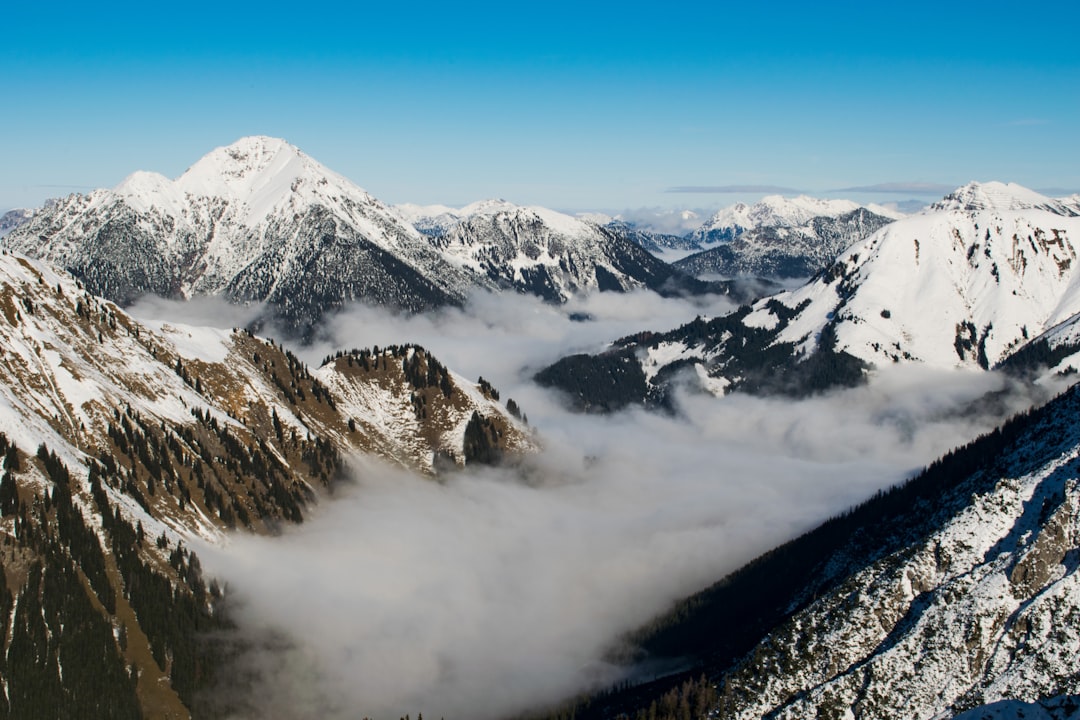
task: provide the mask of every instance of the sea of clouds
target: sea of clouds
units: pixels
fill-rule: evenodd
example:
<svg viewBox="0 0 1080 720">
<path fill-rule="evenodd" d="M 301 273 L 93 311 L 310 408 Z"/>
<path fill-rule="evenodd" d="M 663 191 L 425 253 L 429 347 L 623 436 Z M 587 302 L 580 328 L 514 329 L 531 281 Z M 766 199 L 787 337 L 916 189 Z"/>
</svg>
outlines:
<svg viewBox="0 0 1080 720">
<path fill-rule="evenodd" d="M 1034 399 L 999 374 L 902 366 L 878 370 L 866 386 L 798 400 L 733 396 L 720 399 L 689 390 L 680 393 L 674 416 L 633 410 L 607 416 L 574 414 L 557 394 L 531 384 L 532 373 L 570 352 L 598 351 L 610 340 L 645 329 L 660 330 L 732 309 L 726 298 L 662 299 L 653 294 L 601 294 L 558 308 L 516 295 L 475 295 L 465 308 L 409 317 L 358 305 L 331 319 L 313 345 L 296 349 L 312 366 L 334 349 L 403 343 L 422 344 L 456 372 L 474 381 L 482 375 L 525 410 L 543 449 L 512 467 L 473 469 L 432 480 L 360 457 L 349 459 L 351 481 L 315 509 L 307 522 L 276 537 L 232 536 L 226 545 L 199 549 L 205 565 L 228 584 L 231 609 L 243 638 L 230 699 L 245 717 L 392 718 L 423 712 L 428 718 L 497 718 L 551 703 L 574 693 L 620 680 L 632 671 L 608 661 L 621 636 L 759 554 L 917 471 L 937 456 L 998 424 L 1003 414 L 1029 406 Z M 244 316 L 224 316 L 210 304 L 187 306 L 190 322 L 213 318 L 243 325 Z M 138 309 L 145 315 L 164 311 L 151 303 Z"/>
</svg>

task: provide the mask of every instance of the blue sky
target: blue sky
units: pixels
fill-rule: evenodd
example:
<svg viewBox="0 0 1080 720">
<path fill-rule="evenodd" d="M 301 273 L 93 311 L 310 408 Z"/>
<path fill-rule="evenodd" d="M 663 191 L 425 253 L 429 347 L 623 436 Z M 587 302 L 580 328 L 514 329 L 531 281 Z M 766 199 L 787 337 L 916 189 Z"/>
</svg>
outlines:
<svg viewBox="0 0 1080 720">
<path fill-rule="evenodd" d="M 1080 23 L 1080 11 L 1074 3 L 797 3 L 552 3 L 300 3 L 245 6 L 198 2 L 171 4 L 21 3 L 5 10 L 0 62 L 4 101 L 0 114 L 0 210 L 85 188 L 111 186 L 138 168 L 175 177 L 207 151 L 253 133 L 282 137 L 388 202 L 462 204 L 488 196 L 573 210 L 664 206 L 715 207 L 762 193 L 668 192 L 671 188 L 767 185 L 816 192 L 910 181 L 956 186 L 973 179 L 1014 181 L 1035 188 L 1080 189 L 1080 47 L 1069 35 Z M 911 194 L 883 193 L 866 199 L 900 200 Z"/>
</svg>

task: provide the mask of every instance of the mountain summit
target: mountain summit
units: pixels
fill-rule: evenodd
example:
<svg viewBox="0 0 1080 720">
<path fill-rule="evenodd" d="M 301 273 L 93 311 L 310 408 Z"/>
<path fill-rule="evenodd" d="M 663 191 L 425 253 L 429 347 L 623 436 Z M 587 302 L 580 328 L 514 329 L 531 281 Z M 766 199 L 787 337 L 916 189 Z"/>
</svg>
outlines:
<svg viewBox="0 0 1080 720">
<path fill-rule="evenodd" d="M 146 292 L 168 297 L 218 294 L 240 302 L 267 302 L 290 328 L 303 332 L 327 311 L 356 298 L 413 311 L 462 302 L 473 279 L 445 260 L 416 230 L 368 193 L 284 141 L 265 137 L 249 137 L 210 152 L 174 181 L 155 173 L 135 172 L 112 190 L 98 190 L 86 195 L 72 195 L 39 212 L 3 239 L 6 247 L 62 265 L 86 283 L 89 290 L 123 304 Z"/>
<path fill-rule="evenodd" d="M 949 210 L 972 212 L 988 210 L 995 211 L 1043 210 L 1063 216 L 1080 216 L 1080 209 L 1066 199 L 1052 199 L 1017 184 L 992 181 L 983 183 L 972 182 L 957 189 L 930 207 L 932 211 Z"/>
<path fill-rule="evenodd" d="M 1080 236 L 1080 217 L 1068 202 L 1053 200 L 1016 185 L 973 183 L 954 192 L 924 212 L 891 223 L 849 248 L 804 286 L 766 298 L 724 317 L 697 320 L 667 333 L 643 333 L 618 342 L 604 355 L 568 357 L 537 375 L 539 381 L 568 390 L 582 408 L 613 409 L 632 402 L 666 402 L 666 387 L 672 376 L 683 368 L 693 368 L 704 387 L 717 394 L 736 389 L 804 394 L 834 385 L 858 383 L 873 365 L 920 361 L 938 367 L 989 368 L 1002 363 L 1040 335 L 1080 314 L 1080 287 L 1076 241 Z M 1049 345 L 1064 354 L 1075 342 L 1056 340 Z"/>
<path fill-rule="evenodd" d="M 483 201 L 460 210 L 404 206 L 396 211 L 283 140 L 255 135 L 211 151 L 175 180 L 150 172 L 135 172 L 113 189 L 70 196 L 38 211 L 2 240 L 5 247 L 61 266 L 83 281 L 91 291 L 123 305 L 146 293 L 169 297 L 219 295 L 234 301 L 266 303 L 287 331 L 309 336 L 323 315 L 356 300 L 414 312 L 463 303 L 472 289 L 510 289 L 559 303 L 580 292 L 649 288 L 666 293 L 728 292 L 728 287 L 700 282 L 667 265 L 616 233 L 544 208 L 523 208 L 504 201 Z"/>
</svg>

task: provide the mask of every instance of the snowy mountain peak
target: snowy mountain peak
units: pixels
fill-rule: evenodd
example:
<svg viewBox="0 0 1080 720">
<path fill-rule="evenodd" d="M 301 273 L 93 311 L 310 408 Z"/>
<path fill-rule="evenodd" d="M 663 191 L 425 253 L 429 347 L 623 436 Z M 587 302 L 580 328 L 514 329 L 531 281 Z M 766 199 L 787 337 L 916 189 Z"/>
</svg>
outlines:
<svg viewBox="0 0 1080 720">
<path fill-rule="evenodd" d="M 459 302 L 473 280 L 448 262 L 411 227 L 365 191 L 282 140 L 265 137 L 249 137 L 207 153 L 174 182 L 155 173 L 135 172 L 114 189 L 70 196 L 3 237 L 5 247 L 56 263 L 82 279 L 90 290 L 122 303 L 146 293 L 175 297 L 221 294 L 240 302 L 268 302 L 288 326 L 302 332 L 326 312 L 357 298 L 412 310 Z"/>
<path fill-rule="evenodd" d="M 136 171 L 127 177 L 112 190 L 114 194 L 123 198 L 125 202 L 137 212 L 146 212 L 155 207 L 174 217 L 180 214 L 185 202 L 183 192 L 168 178 L 158 173 L 145 171 Z"/>
<path fill-rule="evenodd" d="M 972 182 L 959 188 L 931 206 L 931 211 L 944 211 L 955 210 L 969 212 L 985 210 L 1004 211 L 1014 211 L 1030 209 L 1040 209 L 1066 216 L 1076 216 L 1076 211 L 1065 203 L 1047 197 L 1017 184 L 993 181 L 984 183 Z"/>
<path fill-rule="evenodd" d="M 790 198 L 772 194 L 751 205 L 740 202 L 718 211 L 693 234 L 699 241 L 707 243 L 732 240 L 748 230 L 759 228 L 792 228 L 805 227 L 816 217 L 837 217 L 857 210 L 860 206 L 852 201 L 839 199 L 833 200 L 816 198 L 804 195 Z"/>
<path fill-rule="evenodd" d="M 1061 204 L 1018 185 L 1001 183 L 972 183 L 956 190 L 924 213 L 897 221 L 848 249 L 828 271 L 804 287 L 778 299 L 789 308 L 804 308 L 781 334 L 781 339 L 813 346 L 825 326 L 835 332 L 836 347 L 872 363 L 916 359 L 940 366 L 995 366 L 1027 340 L 1080 311 L 1080 288 L 1077 284 L 1077 239 L 1080 235 L 1077 216 Z M 763 306 L 747 319 L 752 324 L 774 319 Z"/>
<path fill-rule="evenodd" d="M 488 215 L 500 212 L 517 210 L 519 206 L 500 198 L 493 198 L 479 201 L 469 204 L 457 211 L 458 216 L 464 218 L 476 215 Z"/>
<path fill-rule="evenodd" d="M 244 137 L 230 145 L 215 149 L 196 162 L 176 181 L 175 186 L 181 191 L 196 196 L 223 198 L 233 202 L 245 202 L 251 209 L 250 220 L 258 220 L 267 211 L 289 196 L 295 194 L 303 183 L 322 189 L 316 193 L 322 195 L 331 187 L 338 194 L 361 195 L 370 200 L 366 193 L 346 179 L 325 167 L 284 140 L 262 136 Z"/>
</svg>

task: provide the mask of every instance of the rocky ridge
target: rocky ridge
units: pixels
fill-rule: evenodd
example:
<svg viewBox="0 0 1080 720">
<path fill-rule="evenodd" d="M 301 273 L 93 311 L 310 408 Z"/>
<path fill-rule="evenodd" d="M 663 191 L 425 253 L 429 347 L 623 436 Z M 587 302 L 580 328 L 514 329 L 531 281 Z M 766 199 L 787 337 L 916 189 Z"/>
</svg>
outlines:
<svg viewBox="0 0 1080 720">
<path fill-rule="evenodd" d="M 314 371 L 287 349 L 249 333 L 137 321 L 112 303 L 90 294 L 80 281 L 41 262 L 5 252 L 0 257 L 0 452 L 5 458 L 0 483 L 0 681 L 0 717 L 21 717 L 66 707 L 105 717 L 186 717 L 196 708 L 198 693 L 227 649 L 200 639 L 225 629 L 221 588 L 202 579 L 197 558 L 186 546 L 197 538 L 217 543 L 231 530 L 274 534 L 285 524 L 302 522 L 314 503 L 348 475 L 347 456 L 361 452 L 429 475 L 469 463 L 494 462 L 535 447 L 530 430 L 498 401 L 498 392 L 485 382 L 472 383 L 450 371 L 421 347 L 403 346 L 340 352 Z M 87 636 L 76 638 L 72 627 L 86 628 Z"/>
</svg>

